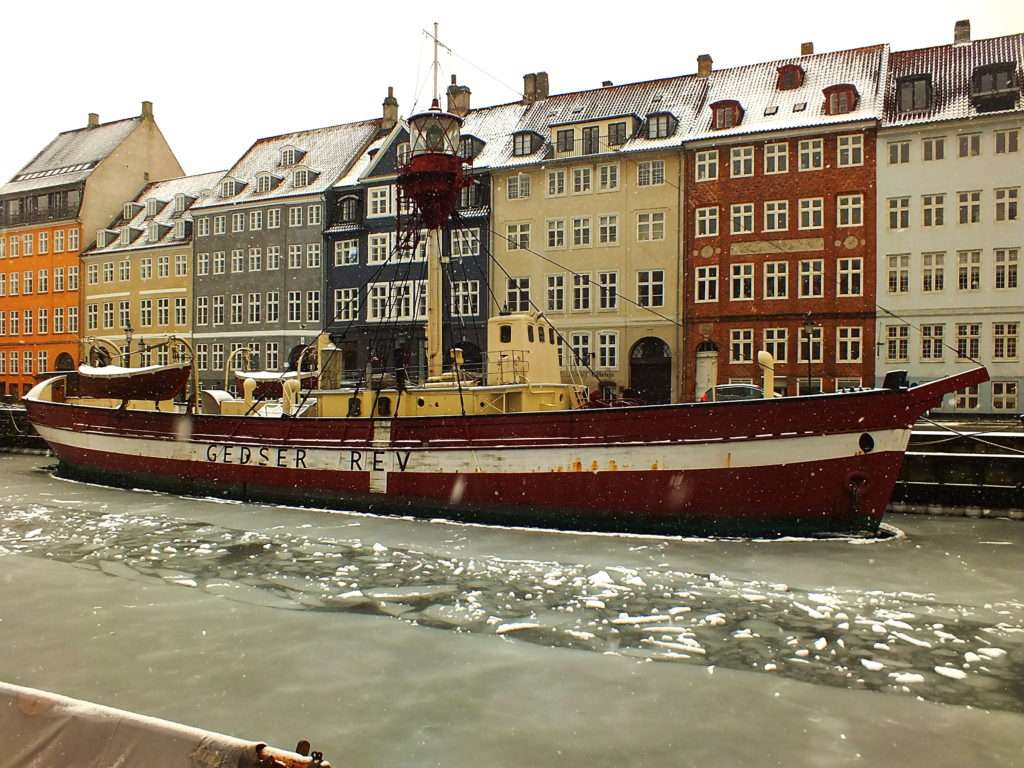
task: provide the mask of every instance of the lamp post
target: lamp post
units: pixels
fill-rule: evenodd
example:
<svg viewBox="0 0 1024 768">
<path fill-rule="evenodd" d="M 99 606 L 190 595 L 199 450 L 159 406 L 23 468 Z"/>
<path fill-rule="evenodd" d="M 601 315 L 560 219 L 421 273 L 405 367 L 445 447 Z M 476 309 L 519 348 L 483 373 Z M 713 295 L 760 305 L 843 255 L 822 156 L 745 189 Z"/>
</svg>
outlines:
<svg viewBox="0 0 1024 768">
<path fill-rule="evenodd" d="M 812 312 L 807 312 L 804 319 L 803 326 L 806 345 L 807 369 L 807 394 L 811 394 L 811 363 L 812 357 L 811 334 L 813 327 Z"/>
<path fill-rule="evenodd" d="M 127 358 L 122 364 L 126 367 L 131 367 L 131 347 L 134 329 L 133 329 L 130 318 L 124 328 L 126 345 L 125 347 Z"/>
</svg>

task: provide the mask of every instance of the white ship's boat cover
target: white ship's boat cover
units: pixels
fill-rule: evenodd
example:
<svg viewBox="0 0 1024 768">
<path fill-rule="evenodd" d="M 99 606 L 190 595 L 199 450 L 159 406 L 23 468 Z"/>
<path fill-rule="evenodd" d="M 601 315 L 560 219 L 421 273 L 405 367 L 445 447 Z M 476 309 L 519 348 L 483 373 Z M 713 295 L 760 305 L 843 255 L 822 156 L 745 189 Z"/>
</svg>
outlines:
<svg viewBox="0 0 1024 768">
<path fill-rule="evenodd" d="M 156 365 L 129 368 L 111 365 L 98 367 L 83 364 L 79 366 L 79 373 L 87 376 L 102 377 L 126 376 L 160 370 L 167 368 L 175 368 L 180 367 L 180 364 L 175 364 L 170 366 Z"/>
<path fill-rule="evenodd" d="M 235 376 L 240 379 L 245 379 L 250 378 L 257 382 L 281 381 L 298 378 L 298 373 L 294 371 L 285 372 L 265 371 L 245 371 L 235 370 Z M 304 379 L 314 374 L 304 373 Z"/>
<path fill-rule="evenodd" d="M 25 687 L 0 682 L 0 768 L 23 768 L 27 766 L 78 766 L 84 768 L 106 768 L 110 766 L 146 766 L 150 768 L 230 768 L 259 765 L 258 755 L 264 745 Z"/>
</svg>

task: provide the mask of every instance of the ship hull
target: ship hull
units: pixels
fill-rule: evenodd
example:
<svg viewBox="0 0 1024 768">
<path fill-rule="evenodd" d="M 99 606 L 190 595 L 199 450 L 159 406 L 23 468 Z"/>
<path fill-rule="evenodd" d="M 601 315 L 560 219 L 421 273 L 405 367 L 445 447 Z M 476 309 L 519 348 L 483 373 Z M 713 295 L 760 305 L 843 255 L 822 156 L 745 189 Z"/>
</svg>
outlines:
<svg viewBox="0 0 1024 768">
<path fill-rule="evenodd" d="M 287 504 L 575 529 L 728 535 L 780 535 L 873 530 L 879 525 L 896 481 L 913 422 L 946 392 L 963 386 L 969 373 L 921 387 L 733 403 L 692 404 L 468 417 L 423 417 L 396 419 L 281 419 L 119 411 L 26 398 L 30 417 L 69 475 L 114 485 Z"/>
</svg>

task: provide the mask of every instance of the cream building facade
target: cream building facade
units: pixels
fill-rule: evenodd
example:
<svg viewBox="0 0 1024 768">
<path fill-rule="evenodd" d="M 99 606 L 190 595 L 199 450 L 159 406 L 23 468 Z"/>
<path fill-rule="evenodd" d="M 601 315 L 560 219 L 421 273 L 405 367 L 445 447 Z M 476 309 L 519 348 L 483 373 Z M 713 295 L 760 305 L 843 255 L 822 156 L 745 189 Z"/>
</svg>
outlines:
<svg viewBox="0 0 1024 768">
<path fill-rule="evenodd" d="M 168 350 L 163 344 L 171 335 L 191 341 L 192 331 L 193 233 L 192 207 L 210 196 L 225 172 L 219 171 L 149 184 L 137 195 L 123 204 L 121 214 L 105 228 L 97 231 L 95 245 L 82 255 L 83 289 L 83 336 L 98 337 L 115 345 L 123 356 L 113 364 L 139 366 L 165 364 L 169 361 Z"/>
<path fill-rule="evenodd" d="M 683 77 L 548 96 L 545 74 L 527 76 L 522 114 L 511 134 L 506 156 L 492 166 L 493 256 L 490 276 L 498 311 L 541 311 L 563 337 L 561 360 L 567 377 L 573 362 L 586 383 L 607 398 L 636 395 L 649 402 L 678 401 L 682 342 L 680 277 L 682 166 L 681 141 L 699 101 L 699 81 L 694 77 Z M 530 77 L 541 83 L 531 93 Z"/>
<path fill-rule="evenodd" d="M 1024 180 L 1024 111 L 1021 94 L 1024 34 L 971 42 L 968 23 L 958 21 L 954 44 L 891 54 L 885 116 L 878 138 L 877 370 L 906 367 L 912 382 L 926 381 L 982 363 L 990 370 L 991 382 L 948 396 L 943 411 L 1013 415 L 1021 411 L 1024 369 L 1020 344 L 1024 315 L 1024 292 L 1020 271 L 1024 242 L 1021 197 Z"/>
</svg>

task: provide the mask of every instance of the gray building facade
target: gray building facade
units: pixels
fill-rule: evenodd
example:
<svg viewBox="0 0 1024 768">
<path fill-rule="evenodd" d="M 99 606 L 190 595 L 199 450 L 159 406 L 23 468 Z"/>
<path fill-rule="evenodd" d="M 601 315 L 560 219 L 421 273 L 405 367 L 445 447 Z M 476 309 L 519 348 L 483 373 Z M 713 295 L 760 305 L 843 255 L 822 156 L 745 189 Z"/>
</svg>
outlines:
<svg viewBox="0 0 1024 768">
<path fill-rule="evenodd" d="M 233 371 L 244 368 L 242 348 L 250 349 L 253 369 L 276 371 L 294 369 L 303 347 L 313 341 L 324 326 L 323 314 L 325 191 L 343 174 L 381 130 L 381 119 L 375 119 L 259 139 L 225 175 L 214 195 L 194 210 L 193 340 L 202 387 L 220 389 L 226 385 L 230 391 L 235 387 Z"/>
</svg>

